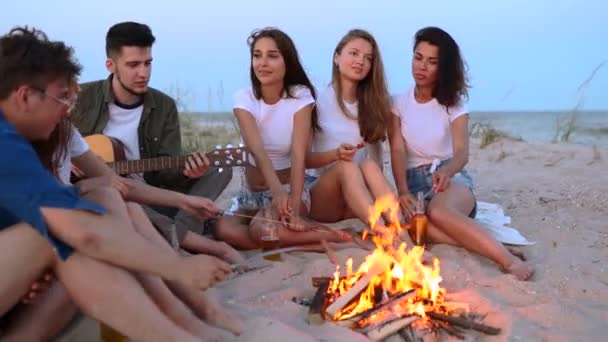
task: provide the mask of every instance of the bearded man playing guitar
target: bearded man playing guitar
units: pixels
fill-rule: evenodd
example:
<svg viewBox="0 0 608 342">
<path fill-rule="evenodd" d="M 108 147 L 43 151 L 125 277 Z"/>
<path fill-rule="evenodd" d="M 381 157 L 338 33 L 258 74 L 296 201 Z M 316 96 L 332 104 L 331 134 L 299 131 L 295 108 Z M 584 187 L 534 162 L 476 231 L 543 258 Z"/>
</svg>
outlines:
<svg viewBox="0 0 608 342">
<path fill-rule="evenodd" d="M 167 95 L 147 85 L 150 79 L 152 62 L 151 49 L 155 39 L 148 25 L 131 22 L 123 22 L 110 27 L 106 37 L 106 66 L 110 74 L 108 79 L 82 84 L 81 93 L 73 113 L 74 123 L 83 136 L 103 135 L 121 143 L 121 147 L 113 149 L 116 154 L 124 153 L 127 160 L 136 160 L 160 157 L 177 157 L 182 153 L 180 127 L 175 101 Z M 210 168 L 209 161 L 201 152 L 188 156 L 181 169 L 174 167 L 133 174 L 129 177 L 138 179 L 152 186 L 204 197 L 214 200 L 221 194 L 232 178 L 232 168 Z M 212 226 L 213 219 L 202 221 L 187 211 L 174 209 L 177 205 L 169 207 L 164 206 L 144 207 L 148 216 L 167 240 L 176 236 L 179 244 L 187 250 L 201 251 L 209 241 L 200 235 L 207 234 Z"/>
</svg>

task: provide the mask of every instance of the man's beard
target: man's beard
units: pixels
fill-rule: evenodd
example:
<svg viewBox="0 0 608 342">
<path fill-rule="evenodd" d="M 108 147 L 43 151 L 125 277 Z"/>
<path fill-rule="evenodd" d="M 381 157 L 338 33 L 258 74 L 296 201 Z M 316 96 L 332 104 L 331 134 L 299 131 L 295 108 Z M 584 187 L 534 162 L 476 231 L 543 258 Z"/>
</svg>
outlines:
<svg viewBox="0 0 608 342">
<path fill-rule="evenodd" d="M 122 81 L 119 73 L 115 73 L 114 75 L 118 81 L 121 87 L 126 91 L 131 94 L 135 96 L 144 96 L 147 92 L 147 90 L 140 92 L 138 92 L 130 88 L 125 84 Z"/>
</svg>

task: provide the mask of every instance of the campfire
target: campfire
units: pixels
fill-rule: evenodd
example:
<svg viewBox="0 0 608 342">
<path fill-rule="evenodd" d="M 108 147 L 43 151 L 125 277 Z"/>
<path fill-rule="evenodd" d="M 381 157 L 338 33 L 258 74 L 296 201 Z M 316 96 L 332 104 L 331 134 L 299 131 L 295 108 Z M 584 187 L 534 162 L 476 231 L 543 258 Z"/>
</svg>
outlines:
<svg viewBox="0 0 608 342">
<path fill-rule="evenodd" d="M 451 303 L 445 300 L 446 290 L 440 286 L 441 280 L 439 259 L 434 258 L 431 266 L 423 263 L 424 247 L 414 245 L 410 250 L 399 238 L 408 232 L 406 228 L 400 225 L 396 215 L 399 204 L 390 198 L 382 198 L 370 210 L 369 231 L 364 231 L 363 238 L 370 238 L 376 246 L 374 251 L 368 255 L 355 271 L 352 258 L 347 260 L 344 272 L 337 266 L 333 277 L 323 277 L 313 278 L 313 283 L 318 289 L 311 303 L 308 320 L 312 325 L 328 321 L 345 326 L 365 334 L 372 340 L 382 340 L 393 335 L 399 336 L 406 341 L 416 341 L 420 336 L 430 332 L 436 334 L 442 331 L 461 339 L 465 338 L 463 329 L 472 329 L 492 335 L 500 334 L 500 330 L 477 322 L 469 311 L 467 303 Z M 392 224 L 386 227 L 378 224 L 381 217 L 387 218 Z"/>
</svg>

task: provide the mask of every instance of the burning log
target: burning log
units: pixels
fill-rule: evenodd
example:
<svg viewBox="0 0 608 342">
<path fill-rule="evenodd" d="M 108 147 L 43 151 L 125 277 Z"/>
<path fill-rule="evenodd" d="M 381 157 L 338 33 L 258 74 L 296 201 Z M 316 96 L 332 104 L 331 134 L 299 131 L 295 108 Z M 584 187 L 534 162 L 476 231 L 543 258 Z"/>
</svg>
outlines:
<svg viewBox="0 0 608 342">
<path fill-rule="evenodd" d="M 323 310 L 325 306 L 327 297 L 327 292 L 330 284 L 330 280 L 328 279 L 322 282 L 318 288 L 312 300 L 309 310 L 307 318 L 307 323 L 314 325 L 321 325 L 324 321 Z"/>
<path fill-rule="evenodd" d="M 369 285 L 372 279 L 383 271 L 383 268 L 376 265 L 374 265 L 371 269 L 356 282 L 356 284 L 343 295 L 335 300 L 326 310 L 326 311 L 331 317 L 335 317 L 337 313 L 350 303 L 354 299 L 359 296 L 361 292 L 365 290 Z"/>
<path fill-rule="evenodd" d="M 413 315 L 402 318 L 397 319 L 392 321 L 379 324 L 375 327 L 371 329 L 367 332 L 367 336 L 374 341 L 379 341 L 397 332 L 407 326 L 418 320 L 421 317 Z"/>
<path fill-rule="evenodd" d="M 501 329 L 472 321 L 463 317 L 459 317 L 442 314 L 430 311 L 426 313 L 432 319 L 444 321 L 459 327 L 467 329 L 472 329 L 477 331 L 482 332 L 488 335 L 498 335 L 501 333 Z"/>
<path fill-rule="evenodd" d="M 352 317 L 351 319 L 360 320 L 368 318 L 378 312 L 384 310 L 388 310 L 392 307 L 408 300 L 416 295 L 416 291 L 412 289 L 412 290 L 396 295 L 392 297 L 386 302 L 380 305 L 378 305 L 372 308 Z"/>
</svg>

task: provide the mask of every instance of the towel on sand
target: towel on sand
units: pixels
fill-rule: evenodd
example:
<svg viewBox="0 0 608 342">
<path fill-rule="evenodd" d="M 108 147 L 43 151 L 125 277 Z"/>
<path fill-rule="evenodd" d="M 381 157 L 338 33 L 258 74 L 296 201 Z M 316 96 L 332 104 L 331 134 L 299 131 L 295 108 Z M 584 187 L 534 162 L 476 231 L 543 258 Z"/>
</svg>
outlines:
<svg viewBox="0 0 608 342">
<path fill-rule="evenodd" d="M 515 228 L 506 226 L 511 223 L 511 218 L 505 215 L 504 211 L 500 205 L 492 203 L 477 201 L 477 213 L 476 220 L 481 223 L 484 227 L 490 231 L 497 240 L 505 244 L 514 245 L 532 245 L 536 243 L 528 240 Z"/>
</svg>

